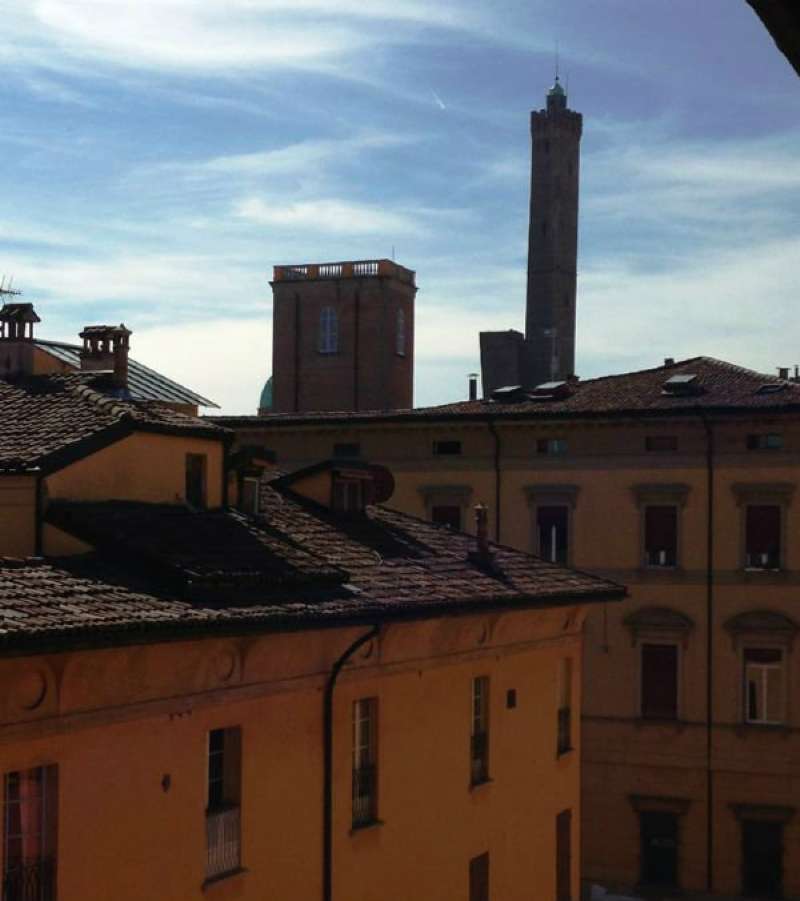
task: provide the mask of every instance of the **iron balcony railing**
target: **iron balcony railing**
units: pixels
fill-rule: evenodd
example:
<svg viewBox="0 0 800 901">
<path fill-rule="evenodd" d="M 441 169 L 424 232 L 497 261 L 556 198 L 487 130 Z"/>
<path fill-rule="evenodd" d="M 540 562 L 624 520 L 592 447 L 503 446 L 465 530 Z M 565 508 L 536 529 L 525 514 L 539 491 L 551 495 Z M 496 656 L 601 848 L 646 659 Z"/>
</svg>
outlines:
<svg viewBox="0 0 800 901">
<path fill-rule="evenodd" d="M 295 281 L 325 279 L 340 279 L 387 276 L 412 285 L 415 285 L 415 272 L 397 264 L 393 260 L 381 259 L 377 260 L 347 261 L 324 263 L 309 263 L 294 265 L 274 266 L 273 277 L 275 281 Z"/>
<path fill-rule="evenodd" d="M 559 755 L 567 752 L 572 749 L 571 728 L 572 717 L 570 707 L 563 707 L 558 710 L 558 728 L 557 749 Z"/>
<path fill-rule="evenodd" d="M 352 823 L 354 827 L 365 825 L 374 822 L 377 817 L 377 771 L 375 765 L 363 765 L 352 772 Z"/>
<path fill-rule="evenodd" d="M 2 885 L 2 901 L 55 901 L 55 877 L 56 867 L 54 858 L 46 858 L 23 864 L 12 864 L 4 871 Z"/>
<path fill-rule="evenodd" d="M 473 733 L 471 737 L 471 780 L 472 784 L 477 784 L 488 781 L 489 776 L 488 757 L 488 733 L 485 731 Z"/>
<path fill-rule="evenodd" d="M 207 856 L 206 877 L 210 879 L 225 873 L 236 870 L 240 867 L 240 808 L 236 806 L 228 806 L 207 811 L 206 819 L 207 841 Z"/>
</svg>

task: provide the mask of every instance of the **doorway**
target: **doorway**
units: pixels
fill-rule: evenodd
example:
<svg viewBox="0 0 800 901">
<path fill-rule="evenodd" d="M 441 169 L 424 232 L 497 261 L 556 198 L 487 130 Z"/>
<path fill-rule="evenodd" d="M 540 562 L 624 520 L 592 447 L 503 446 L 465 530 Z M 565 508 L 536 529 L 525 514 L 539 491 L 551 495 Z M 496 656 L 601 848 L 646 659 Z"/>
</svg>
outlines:
<svg viewBox="0 0 800 901">
<path fill-rule="evenodd" d="M 783 823 L 757 820 L 742 820 L 742 846 L 743 892 L 747 897 L 778 899 L 782 897 L 783 869 Z"/>
<path fill-rule="evenodd" d="M 640 816 L 641 850 L 641 884 L 647 886 L 678 886 L 678 817 L 674 813 L 654 811 L 641 811 Z"/>
</svg>

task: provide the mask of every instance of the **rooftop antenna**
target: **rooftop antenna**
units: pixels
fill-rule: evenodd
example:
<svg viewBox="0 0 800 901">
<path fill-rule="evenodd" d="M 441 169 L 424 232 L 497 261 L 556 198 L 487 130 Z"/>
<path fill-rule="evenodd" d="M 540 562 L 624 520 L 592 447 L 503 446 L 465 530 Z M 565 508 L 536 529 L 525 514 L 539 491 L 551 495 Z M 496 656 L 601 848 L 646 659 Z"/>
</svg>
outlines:
<svg viewBox="0 0 800 901">
<path fill-rule="evenodd" d="M 556 37 L 555 46 L 555 81 L 558 82 L 559 80 L 560 64 L 560 60 L 559 41 Z"/>
<path fill-rule="evenodd" d="M 0 282 L 0 295 L 19 295 L 23 292 L 13 289 L 13 275 L 8 279 L 8 283 L 6 285 L 6 277 L 4 274 Z"/>
<path fill-rule="evenodd" d="M 395 245 L 392 245 L 392 253 L 391 258 L 394 263 L 395 261 Z"/>
</svg>

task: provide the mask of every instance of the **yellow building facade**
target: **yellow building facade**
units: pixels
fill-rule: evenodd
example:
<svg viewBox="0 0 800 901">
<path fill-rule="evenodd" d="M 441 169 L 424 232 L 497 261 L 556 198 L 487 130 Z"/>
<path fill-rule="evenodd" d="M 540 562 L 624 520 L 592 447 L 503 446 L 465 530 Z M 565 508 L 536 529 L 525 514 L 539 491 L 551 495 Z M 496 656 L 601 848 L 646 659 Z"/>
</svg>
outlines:
<svg viewBox="0 0 800 901">
<path fill-rule="evenodd" d="M 412 514 L 471 529 L 470 505 L 486 503 L 497 540 L 612 579 L 629 586 L 625 603 L 591 610 L 587 623 L 583 671 L 583 879 L 610 887 L 705 892 L 728 895 L 800 897 L 800 784 L 798 780 L 800 713 L 797 708 L 796 598 L 800 569 L 800 508 L 796 497 L 800 427 L 797 384 L 702 358 L 657 369 L 558 387 L 561 397 L 524 397 L 512 403 L 478 401 L 402 413 L 355 416 L 228 418 L 240 443 L 267 447 L 282 468 L 303 465 L 308 458 L 355 451 L 392 468 L 398 484 L 391 503 Z"/>
<path fill-rule="evenodd" d="M 260 485 L 249 516 L 224 507 L 257 468 L 229 451 L 232 435 L 173 407 L 136 401 L 95 375 L 21 373 L 0 382 L 0 773 L 3 787 L 0 868 L 3 901 L 187 901 L 194 898 L 350 901 L 578 899 L 580 874 L 581 635 L 590 605 L 621 599 L 621 587 L 514 551 L 366 503 L 390 485 L 391 474 L 355 464 L 309 467 L 305 474 Z"/>
</svg>

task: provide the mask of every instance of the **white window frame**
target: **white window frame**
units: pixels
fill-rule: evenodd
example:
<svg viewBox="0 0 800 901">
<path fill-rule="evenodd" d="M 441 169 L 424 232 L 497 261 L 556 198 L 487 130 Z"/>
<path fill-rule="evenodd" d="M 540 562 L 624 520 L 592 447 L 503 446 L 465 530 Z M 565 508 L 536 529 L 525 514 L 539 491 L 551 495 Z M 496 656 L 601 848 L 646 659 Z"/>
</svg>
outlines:
<svg viewBox="0 0 800 901">
<path fill-rule="evenodd" d="M 743 646 L 742 653 L 742 668 L 743 718 L 745 723 L 753 725 L 784 725 L 786 721 L 786 694 L 787 690 L 786 667 L 786 653 L 783 648 L 752 643 Z M 764 717 L 750 717 L 749 677 L 748 673 L 750 666 L 760 670 L 759 699 L 763 707 Z M 770 671 L 779 671 L 781 679 L 781 696 L 778 713 L 778 718 L 773 718 L 768 715 L 772 712 L 767 709 L 768 699 L 768 675 Z M 780 661 L 773 663 L 747 662 L 747 650 L 770 651 L 777 651 L 780 655 Z"/>
<path fill-rule="evenodd" d="M 338 318 L 337 310 L 331 306 L 324 306 L 320 312 L 318 349 L 321 354 L 333 354 L 338 352 L 339 337 Z"/>
</svg>

